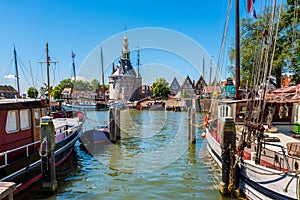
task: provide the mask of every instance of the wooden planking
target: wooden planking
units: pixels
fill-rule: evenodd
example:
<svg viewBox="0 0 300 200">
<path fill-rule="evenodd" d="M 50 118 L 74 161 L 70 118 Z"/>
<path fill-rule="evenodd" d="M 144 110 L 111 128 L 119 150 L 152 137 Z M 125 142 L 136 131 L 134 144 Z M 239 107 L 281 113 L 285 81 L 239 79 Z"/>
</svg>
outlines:
<svg viewBox="0 0 300 200">
<path fill-rule="evenodd" d="M 13 182 L 0 182 L 0 199 L 4 199 L 4 198 L 8 197 L 9 200 L 13 200 L 13 193 L 16 188 L 16 184 Z"/>
</svg>

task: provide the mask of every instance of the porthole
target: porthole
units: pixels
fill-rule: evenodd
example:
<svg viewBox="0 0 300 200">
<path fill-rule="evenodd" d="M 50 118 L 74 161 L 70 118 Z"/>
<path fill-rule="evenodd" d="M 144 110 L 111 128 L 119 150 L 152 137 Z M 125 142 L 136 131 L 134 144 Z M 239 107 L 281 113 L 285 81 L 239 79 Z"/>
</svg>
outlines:
<svg viewBox="0 0 300 200">
<path fill-rule="evenodd" d="M 294 165 L 295 170 L 298 170 L 299 168 L 298 162 L 296 161 L 295 160 Z"/>
</svg>

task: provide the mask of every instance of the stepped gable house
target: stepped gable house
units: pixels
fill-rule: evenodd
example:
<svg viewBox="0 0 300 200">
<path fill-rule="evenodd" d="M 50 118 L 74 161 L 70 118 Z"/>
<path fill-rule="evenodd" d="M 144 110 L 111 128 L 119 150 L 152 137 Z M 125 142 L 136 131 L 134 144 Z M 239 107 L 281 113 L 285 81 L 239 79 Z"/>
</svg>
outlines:
<svg viewBox="0 0 300 200">
<path fill-rule="evenodd" d="M 121 101 L 126 103 L 128 101 L 134 101 L 139 99 L 141 94 L 142 84 L 142 78 L 138 72 L 137 74 L 132 66 L 130 59 L 130 52 L 128 49 L 128 39 L 125 31 L 123 41 L 123 46 L 121 54 L 121 57 L 117 64 L 116 68 L 115 70 L 114 63 L 112 67 L 112 72 L 111 76 L 108 77 L 109 81 L 109 101 L 112 102 Z"/>
<path fill-rule="evenodd" d="M 184 80 L 182 84 L 181 85 L 181 97 L 184 98 L 195 98 L 194 84 L 191 80 L 189 76 L 187 76 Z"/>
<path fill-rule="evenodd" d="M 199 79 L 194 86 L 195 94 L 200 97 L 200 95 L 204 95 L 205 86 L 207 86 L 206 82 L 205 81 L 203 76 L 201 75 Z"/>
<path fill-rule="evenodd" d="M 173 96 L 177 95 L 178 92 L 181 91 L 181 88 L 176 78 L 177 77 L 174 77 L 172 82 L 170 86 L 170 92 L 172 96 L 173 94 Z"/>
</svg>

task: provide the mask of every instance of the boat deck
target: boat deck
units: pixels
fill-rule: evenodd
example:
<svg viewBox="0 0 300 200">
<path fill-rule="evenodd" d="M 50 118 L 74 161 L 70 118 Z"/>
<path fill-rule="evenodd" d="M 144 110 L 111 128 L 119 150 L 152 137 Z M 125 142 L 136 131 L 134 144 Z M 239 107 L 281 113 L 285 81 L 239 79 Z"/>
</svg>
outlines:
<svg viewBox="0 0 300 200">
<path fill-rule="evenodd" d="M 80 122 L 79 117 L 74 117 L 76 118 L 57 118 L 53 119 L 54 127 L 61 127 L 66 125 L 71 126 L 75 126 L 80 124 Z"/>
</svg>

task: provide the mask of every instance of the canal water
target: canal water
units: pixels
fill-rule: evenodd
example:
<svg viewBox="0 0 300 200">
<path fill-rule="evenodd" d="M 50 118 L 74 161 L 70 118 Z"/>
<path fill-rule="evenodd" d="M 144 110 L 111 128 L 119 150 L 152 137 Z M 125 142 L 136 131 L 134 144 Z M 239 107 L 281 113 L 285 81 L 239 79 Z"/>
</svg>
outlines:
<svg viewBox="0 0 300 200">
<path fill-rule="evenodd" d="M 41 192 L 41 182 L 37 182 L 28 189 L 18 194 L 13 198 L 20 199 L 111 199 L 216 199 L 225 200 L 230 199 L 221 196 L 218 191 L 218 187 L 220 179 L 220 171 L 212 159 L 209 157 L 206 146 L 206 140 L 201 138 L 203 130 L 200 126 L 196 130 L 196 144 L 188 145 L 187 134 L 187 112 L 148 111 L 126 110 L 121 110 L 121 141 L 116 144 L 107 143 L 98 145 L 92 149 L 86 150 L 80 142 L 77 143 L 75 150 L 67 161 L 61 166 L 57 168 L 58 191 L 51 196 L 47 196 Z M 85 130 L 89 130 L 98 125 L 107 123 L 108 117 L 108 111 L 87 111 L 87 120 L 85 124 Z M 202 124 L 204 115 L 198 113 L 196 116 L 197 125 Z"/>
</svg>

